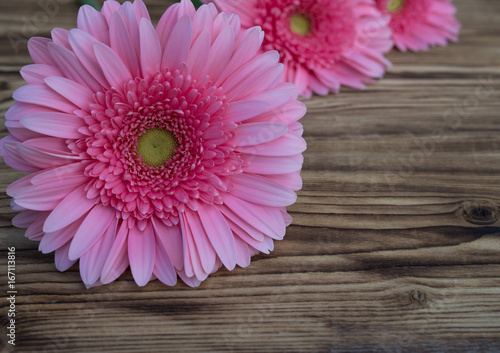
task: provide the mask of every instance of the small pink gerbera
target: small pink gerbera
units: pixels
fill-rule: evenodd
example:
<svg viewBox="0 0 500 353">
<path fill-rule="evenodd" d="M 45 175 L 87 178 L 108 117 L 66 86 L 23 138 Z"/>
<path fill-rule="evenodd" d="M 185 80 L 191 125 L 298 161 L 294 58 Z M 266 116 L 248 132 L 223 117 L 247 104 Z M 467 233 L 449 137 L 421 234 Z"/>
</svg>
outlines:
<svg viewBox="0 0 500 353">
<path fill-rule="evenodd" d="M 282 239 L 291 220 L 285 208 L 296 201 L 295 191 L 301 188 L 302 153 L 306 148 L 299 119 L 305 114 L 305 106 L 297 100 L 298 93 L 294 85 L 279 83 L 284 69 L 277 52 L 258 53 L 264 35 L 258 27 L 240 31 L 240 19 L 234 15 L 219 14 L 214 5 L 204 5 L 197 12 L 190 1 L 185 0 L 168 8 L 155 30 L 142 0 L 121 4 L 112 0 L 105 2 L 101 13 L 86 5 L 79 10 L 77 30 L 53 29 L 52 39 L 34 38 L 29 42 L 29 51 L 35 64 L 24 67 L 20 72 L 29 84 L 16 90 L 13 96 L 17 101 L 5 116 L 10 135 L 1 141 L 1 151 L 6 163 L 17 170 L 32 173 L 7 187 L 15 209 L 24 211 L 13 219 L 13 224 L 26 229 L 28 239 L 40 241 L 40 250 L 45 253 L 54 251 L 58 270 L 66 270 L 79 259 L 81 277 L 87 286 L 105 284 L 117 279 L 129 265 L 136 283 L 141 286 L 156 278 L 168 285 L 175 285 L 178 274 L 189 286 L 196 286 L 223 265 L 231 271 L 237 265 L 247 267 L 253 254 L 273 250 L 273 239 Z"/>
<path fill-rule="evenodd" d="M 221 11 L 239 14 L 243 29 L 261 25 L 265 33 L 262 50 L 278 50 L 285 67 L 283 80 L 296 84 L 301 96 L 309 97 L 314 93 L 321 95 L 339 91 L 341 85 L 362 89 L 375 78 L 381 78 L 390 64 L 382 54 L 392 49 L 391 33 L 388 27 L 389 16 L 382 16 L 376 8 L 372 0 L 212 0 Z"/>
<path fill-rule="evenodd" d="M 376 0 L 377 6 L 382 13 L 391 15 L 391 19 L 390 26 L 393 32 L 393 38 L 395 45 L 399 50 L 404 51 L 410 50 L 415 51 L 427 50 L 431 45 L 440 45 L 445 46 L 448 40 L 457 41 L 460 28 L 460 24 L 455 18 L 456 9 L 452 3 L 452 0 Z"/>
</svg>

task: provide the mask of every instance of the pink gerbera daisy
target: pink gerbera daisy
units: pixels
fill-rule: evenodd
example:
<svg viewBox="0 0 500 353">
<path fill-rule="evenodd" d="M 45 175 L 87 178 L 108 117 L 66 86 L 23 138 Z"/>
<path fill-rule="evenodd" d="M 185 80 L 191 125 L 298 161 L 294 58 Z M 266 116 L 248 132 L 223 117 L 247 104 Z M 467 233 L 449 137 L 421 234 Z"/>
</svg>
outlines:
<svg viewBox="0 0 500 353">
<path fill-rule="evenodd" d="M 460 28 L 460 24 L 455 18 L 456 9 L 452 3 L 452 0 L 376 0 L 378 8 L 382 13 L 391 15 L 391 19 L 390 26 L 393 32 L 393 38 L 395 45 L 399 50 L 404 51 L 410 50 L 415 51 L 427 50 L 431 45 L 440 45 L 445 46 L 448 40 L 457 41 Z"/>
<path fill-rule="evenodd" d="M 284 69 L 277 52 L 258 53 L 264 35 L 258 27 L 240 31 L 240 19 L 236 15 L 219 14 L 214 5 L 204 5 L 197 12 L 190 1 L 185 0 L 168 8 L 155 30 L 142 0 L 121 4 L 112 0 L 105 2 L 101 13 L 86 5 L 79 10 L 77 30 L 53 29 L 52 39 L 32 38 L 28 48 L 35 64 L 24 67 L 21 72 L 28 84 L 14 92 L 16 102 L 6 115 L 6 123 L 11 135 L 3 139 L 1 150 L 7 164 L 18 170 L 32 173 L 8 186 L 7 192 L 13 199 L 14 209 L 24 211 L 13 219 L 14 226 L 27 228 L 26 237 L 40 241 L 40 250 L 45 253 L 55 251 L 57 269 L 64 271 L 79 259 L 81 277 L 87 286 L 105 284 L 117 279 L 129 265 L 136 283 L 142 286 L 155 277 L 167 285 L 175 285 L 178 274 L 188 285 L 195 286 L 223 265 L 230 270 L 249 265 L 251 255 L 273 250 L 273 239 L 282 239 L 291 220 L 285 208 L 296 201 L 295 191 L 301 188 L 300 171 L 306 146 L 298 120 L 305 114 L 305 106 L 297 100 L 298 93 L 294 85 L 279 83 Z"/>
<path fill-rule="evenodd" d="M 339 91 L 341 85 L 361 89 L 374 78 L 381 78 L 390 64 L 382 55 L 392 48 L 391 34 L 388 26 L 389 16 L 382 16 L 376 8 L 372 0 L 212 0 L 220 10 L 240 15 L 243 29 L 261 25 L 265 33 L 262 50 L 278 50 L 285 67 L 283 80 L 296 84 L 302 97 L 310 97 L 313 92 L 322 95 Z"/>
</svg>

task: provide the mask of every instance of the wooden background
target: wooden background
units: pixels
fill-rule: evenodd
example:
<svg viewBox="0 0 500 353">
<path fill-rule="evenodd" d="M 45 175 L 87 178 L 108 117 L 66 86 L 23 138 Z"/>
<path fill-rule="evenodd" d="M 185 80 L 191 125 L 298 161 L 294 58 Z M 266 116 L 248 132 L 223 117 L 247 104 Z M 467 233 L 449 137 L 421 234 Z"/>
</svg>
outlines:
<svg viewBox="0 0 500 353">
<path fill-rule="evenodd" d="M 13 215 L 4 189 L 21 175 L 1 163 L 0 190 L 0 283 L 5 284 L 7 246 L 17 247 L 17 352 L 449 352 L 500 352 L 500 2 L 496 0 L 455 0 L 463 26 L 460 43 L 418 54 L 393 52 L 388 57 L 395 64 L 384 79 L 363 91 L 344 89 L 340 95 L 307 100 L 309 111 L 303 122 L 308 143 L 303 173 L 304 185 L 297 202 L 290 210 L 295 220 L 284 241 L 278 242 L 272 255 L 256 255 L 250 267 L 229 272 L 223 269 L 194 290 L 181 283 L 172 289 L 156 281 L 139 289 L 128 273 L 109 286 L 85 290 L 76 265 L 64 274 L 55 269 L 52 256 L 38 253 L 37 244 L 23 238 L 23 231 L 10 226 Z M 52 27 L 74 28 L 77 8 L 70 0 L 2 0 L 0 15 L 0 116 L 12 105 L 11 92 L 24 84 L 17 71 L 30 60 L 23 41 L 11 43 L 9 39 L 34 35 L 48 36 Z M 156 21 L 168 3 L 163 0 L 146 1 Z M 6 300 L 2 300 L 2 350 L 12 351 L 5 341 Z M 8 133 L 1 122 L 1 135 Z"/>
</svg>

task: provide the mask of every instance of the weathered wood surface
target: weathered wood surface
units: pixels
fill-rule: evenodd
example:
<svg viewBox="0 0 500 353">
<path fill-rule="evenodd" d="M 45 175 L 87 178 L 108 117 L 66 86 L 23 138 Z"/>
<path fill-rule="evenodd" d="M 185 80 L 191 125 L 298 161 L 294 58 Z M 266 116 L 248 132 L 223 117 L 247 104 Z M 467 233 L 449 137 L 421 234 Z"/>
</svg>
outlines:
<svg viewBox="0 0 500 353">
<path fill-rule="evenodd" d="M 361 91 L 345 89 L 338 96 L 316 97 L 306 102 L 309 110 L 303 122 L 309 147 L 305 155 L 304 186 L 295 205 L 289 209 L 295 220 L 284 241 L 278 242 L 272 255 L 258 255 L 247 269 L 221 270 L 194 290 L 182 284 L 170 289 L 157 281 L 138 289 L 129 273 L 107 287 L 86 290 L 80 280 L 77 265 L 64 274 L 54 268 L 52 256 L 38 253 L 37 244 L 24 239 L 23 232 L 10 226 L 13 215 L 4 189 L 22 174 L 0 164 L 0 242 L 1 264 L 0 281 L 4 287 L 7 246 L 17 247 L 17 352 L 225 352 L 500 352 L 500 3 L 496 0 L 456 0 L 464 27 L 460 43 L 418 54 L 393 52 L 388 56 L 394 64 L 385 79 Z M 17 72 L 21 66 L 31 62 L 23 45 L 17 53 L 9 42 L 8 33 L 33 35 L 27 25 L 51 1 L 2 1 L 0 15 L 0 110 L 1 117 L 12 103 L 12 91 L 24 83 Z M 56 13 L 39 22 L 32 31 L 47 37 L 52 27 L 74 27 L 77 7 L 67 0 L 60 0 Z M 156 21 L 167 4 L 163 0 L 146 1 Z M 6 301 L 2 301 L 2 330 L 6 327 Z M 10 350 L 1 331 L 2 350 Z M 7 134 L 2 122 L 1 135 Z"/>
</svg>

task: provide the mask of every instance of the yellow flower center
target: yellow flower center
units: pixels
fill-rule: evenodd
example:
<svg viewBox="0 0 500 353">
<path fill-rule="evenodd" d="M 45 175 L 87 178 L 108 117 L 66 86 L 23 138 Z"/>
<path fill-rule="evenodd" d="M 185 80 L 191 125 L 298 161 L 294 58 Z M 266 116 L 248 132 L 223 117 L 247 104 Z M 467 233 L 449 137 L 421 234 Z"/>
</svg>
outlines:
<svg viewBox="0 0 500 353">
<path fill-rule="evenodd" d="M 173 157 L 174 151 L 179 145 L 177 140 L 171 132 L 165 129 L 157 128 L 148 130 L 138 138 L 137 154 L 141 156 L 144 164 L 149 166 L 156 167 L 164 166 L 166 162 Z"/>
<path fill-rule="evenodd" d="M 293 16 L 290 19 L 290 27 L 291 31 L 295 33 L 303 36 L 309 33 L 311 29 L 311 19 L 302 14 L 298 14 Z"/>
<path fill-rule="evenodd" d="M 390 12 L 395 12 L 400 11 L 404 4 L 406 0 L 389 0 L 388 7 L 387 5 L 387 10 Z"/>
</svg>

